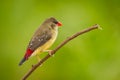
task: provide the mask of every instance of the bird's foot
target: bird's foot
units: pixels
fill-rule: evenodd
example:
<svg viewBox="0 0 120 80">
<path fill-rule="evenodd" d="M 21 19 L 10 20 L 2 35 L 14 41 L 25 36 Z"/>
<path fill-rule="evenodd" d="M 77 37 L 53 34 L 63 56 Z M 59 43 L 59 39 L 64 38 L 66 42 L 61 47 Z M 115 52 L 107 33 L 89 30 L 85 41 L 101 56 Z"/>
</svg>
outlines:
<svg viewBox="0 0 120 80">
<path fill-rule="evenodd" d="M 54 57 L 54 54 L 52 54 L 52 50 L 46 50 L 43 52 L 48 52 L 49 55 L 53 57 Z"/>
<path fill-rule="evenodd" d="M 51 50 L 49 50 L 48 53 L 51 57 L 52 56 L 51 52 L 53 51 Z"/>
</svg>

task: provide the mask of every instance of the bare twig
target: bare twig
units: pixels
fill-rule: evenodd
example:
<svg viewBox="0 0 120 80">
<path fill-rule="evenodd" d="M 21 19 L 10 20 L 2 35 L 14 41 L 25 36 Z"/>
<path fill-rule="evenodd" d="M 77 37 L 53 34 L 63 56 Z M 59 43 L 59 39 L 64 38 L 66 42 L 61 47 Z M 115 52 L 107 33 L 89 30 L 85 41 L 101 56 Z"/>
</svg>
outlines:
<svg viewBox="0 0 120 80">
<path fill-rule="evenodd" d="M 44 57 L 43 59 L 33 66 L 32 67 L 28 72 L 29 73 L 25 74 L 23 78 L 22 79 L 22 80 L 26 80 L 30 75 L 32 72 L 36 70 L 36 68 L 37 68 L 44 63 L 47 59 L 51 57 L 51 56 L 52 55 L 56 53 L 56 51 L 57 51 L 67 43 L 71 40 L 77 37 L 78 36 L 90 31 L 96 29 L 101 29 L 101 27 L 97 24 L 94 25 L 89 28 L 88 28 L 76 33 L 69 37 L 65 40 L 53 50 L 52 50 L 50 54 L 52 54 L 50 56 L 49 54 Z"/>
</svg>

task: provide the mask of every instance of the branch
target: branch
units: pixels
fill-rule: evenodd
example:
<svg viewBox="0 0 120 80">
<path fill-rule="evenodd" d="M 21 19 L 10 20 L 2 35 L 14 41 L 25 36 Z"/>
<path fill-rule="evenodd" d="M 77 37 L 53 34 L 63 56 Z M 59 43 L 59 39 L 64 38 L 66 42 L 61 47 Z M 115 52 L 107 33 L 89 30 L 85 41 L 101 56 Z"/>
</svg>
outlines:
<svg viewBox="0 0 120 80">
<path fill-rule="evenodd" d="M 26 73 L 22 79 L 22 80 L 26 80 L 32 73 L 32 72 L 36 70 L 36 68 L 37 68 L 41 65 L 49 58 L 57 52 L 55 51 L 57 51 L 67 43 L 71 40 L 79 36 L 80 35 L 81 35 L 95 29 L 103 29 L 97 24 L 94 25 L 89 28 L 88 28 L 76 33 L 69 37 L 60 44 L 54 49 L 52 50 L 50 54 L 52 55 L 47 54 L 49 55 L 47 55 L 36 64 L 33 66 L 32 67 L 28 72 L 29 73 Z"/>
</svg>

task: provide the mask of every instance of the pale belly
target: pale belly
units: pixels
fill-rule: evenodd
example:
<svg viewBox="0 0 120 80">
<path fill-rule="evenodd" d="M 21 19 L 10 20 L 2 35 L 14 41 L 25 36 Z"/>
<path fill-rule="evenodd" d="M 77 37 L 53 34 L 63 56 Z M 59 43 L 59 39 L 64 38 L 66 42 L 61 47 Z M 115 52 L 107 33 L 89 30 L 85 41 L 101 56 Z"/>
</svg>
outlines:
<svg viewBox="0 0 120 80">
<path fill-rule="evenodd" d="M 34 56 L 40 54 L 46 50 L 50 48 L 55 41 L 57 37 L 58 32 L 54 32 L 53 37 L 42 46 L 40 47 L 36 50 L 35 50 L 31 56 Z"/>
</svg>

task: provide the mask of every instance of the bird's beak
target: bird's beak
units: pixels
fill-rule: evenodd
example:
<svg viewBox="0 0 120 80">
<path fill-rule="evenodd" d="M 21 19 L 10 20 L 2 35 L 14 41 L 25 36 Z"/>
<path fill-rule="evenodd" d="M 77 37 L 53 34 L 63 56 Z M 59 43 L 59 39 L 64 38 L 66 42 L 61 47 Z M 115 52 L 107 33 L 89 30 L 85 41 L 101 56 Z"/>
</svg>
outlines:
<svg viewBox="0 0 120 80">
<path fill-rule="evenodd" d="M 62 26 L 62 24 L 63 23 L 59 22 L 58 21 L 57 26 Z"/>
</svg>

